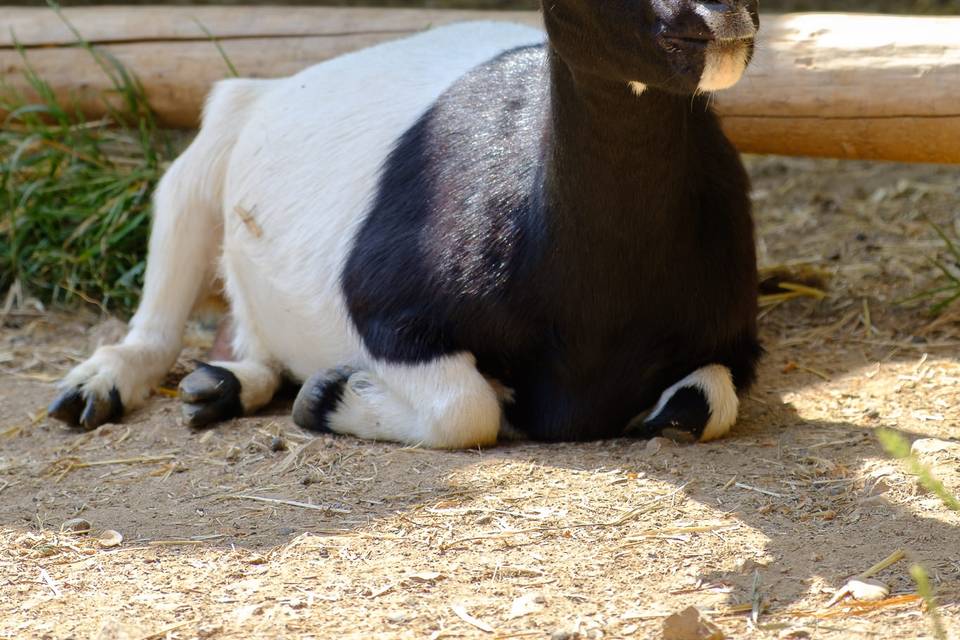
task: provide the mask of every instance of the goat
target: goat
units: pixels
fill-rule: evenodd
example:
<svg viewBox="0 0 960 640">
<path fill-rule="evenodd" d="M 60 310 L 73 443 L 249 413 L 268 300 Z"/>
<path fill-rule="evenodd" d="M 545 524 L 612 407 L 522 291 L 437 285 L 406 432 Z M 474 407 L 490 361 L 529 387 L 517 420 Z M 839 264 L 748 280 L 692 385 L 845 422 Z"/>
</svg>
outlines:
<svg viewBox="0 0 960 640">
<path fill-rule="evenodd" d="M 629 435 L 647 437 L 673 428 L 705 441 L 723 436 L 737 419 L 738 393 L 752 383 L 760 350 L 756 332 L 757 277 L 748 177 L 709 106 L 709 93 L 735 84 L 748 64 L 759 23 L 756 0 L 551 0 L 543 9 L 546 32 L 507 23 L 476 22 L 443 27 L 336 58 L 281 80 L 223 80 L 212 90 L 198 135 L 158 185 L 143 299 L 121 344 L 103 347 L 66 375 L 49 415 L 90 430 L 141 404 L 177 359 L 187 316 L 210 282 L 221 275 L 233 319 L 236 361 L 202 364 L 179 385 L 185 422 L 198 427 L 254 412 L 270 401 L 284 376 L 304 382 L 292 410 L 295 423 L 309 429 L 439 448 L 490 446 L 507 425 L 541 441 L 577 441 Z"/>
</svg>

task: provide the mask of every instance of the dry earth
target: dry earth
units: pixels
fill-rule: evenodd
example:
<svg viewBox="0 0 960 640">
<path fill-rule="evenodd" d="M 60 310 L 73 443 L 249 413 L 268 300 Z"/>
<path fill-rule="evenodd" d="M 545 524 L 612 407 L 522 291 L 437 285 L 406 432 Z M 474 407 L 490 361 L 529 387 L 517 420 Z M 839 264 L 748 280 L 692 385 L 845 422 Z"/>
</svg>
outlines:
<svg viewBox="0 0 960 640">
<path fill-rule="evenodd" d="M 911 562 L 923 563 L 931 575 L 947 635 L 960 638 L 960 514 L 951 513 L 882 452 L 873 434 L 878 427 L 895 428 L 913 440 L 923 439 L 924 458 L 955 491 L 960 493 L 960 333 L 955 312 L 933 325 L 923 305 L 911 308 L 897 301 L 928 286 L 937 272 L 927 258 L 946 255 L 925 217 L 951 230 L 960 216 L 958 169 L 752 158 L 762 263 L 809 276 L 814 266 L 830 295 L 823 301 L 799 300 L 764 309 L 762 327 L 767 353 L 758 386 L 744 399 L 742 420 L 730 438 L 707 446 L 623 440 L 579 445 L 506 444 L 486 451 L 447 453 L 303 434 L 288 419 L 289 399 L 278 401 L 267 413 L 199 433 L 179 425 L 176 400 L 160 395 L 124 422 L 87 435 L 43 418 L 54 378 L 84 356 L 109 326 L 81 315 L 15 313 L 4 317 L 0 348 L 0 638 L 36 638 L 659 638 L 667 615 L 695 604 L 732 638 L 933 638 L 931 620 L 908 573 Z M 878 604 L 826 606 L 837 587 L 900 548 L 909 556 L 876 576 L 893 589 L 890 598 Z M 93 525 L 90 536 L 60 532 L 61 523 L 80 515 Z M 122 545 L 103 548 L 95 538 L 103 528 L 122 532 Z"/>
</svg>

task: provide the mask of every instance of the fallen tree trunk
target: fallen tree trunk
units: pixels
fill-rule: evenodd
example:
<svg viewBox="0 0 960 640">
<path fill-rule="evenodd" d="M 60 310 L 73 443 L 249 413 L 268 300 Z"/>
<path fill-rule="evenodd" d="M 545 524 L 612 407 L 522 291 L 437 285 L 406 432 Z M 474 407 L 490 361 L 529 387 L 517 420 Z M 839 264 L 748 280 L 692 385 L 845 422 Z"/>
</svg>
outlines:
<svg viewBox="0 0 960 640">
<path fill-rule="evenodd" d="M 893 17 L 841 14 L 797 14 L 765 17 L 756 58 L 745 79 L 735 89 L 716 95 L 716 106 L 732 139 L 743 152 L 960 164 L 960 18 Z M 162 124 L 185 128 L 196 127 L 203 100 L 212 83 L 229 75 L 227 64 L 206 33 L 213 34 L 241 76 L 272 77 L 290 74 L 321 60 L 433 26 L 466 19 L 505 19 L 539 26 L 540 18 L 536 13 L 416 10 L 265 7 L 101 7 L 63 10 L 66 17 L 87 40 L 137 74 Z M 18 43 L 33 69 L 63 98 L 72 97 L 91 119 L 104 114 L 103 94 L 113 89 L 108 78 L 89 55 L 75 48 L 76 37 L 51 10 L 0 7 L 0 81 L 30 95 L 23 73 L 24 59 L 16 49 Z"/>
</svg>

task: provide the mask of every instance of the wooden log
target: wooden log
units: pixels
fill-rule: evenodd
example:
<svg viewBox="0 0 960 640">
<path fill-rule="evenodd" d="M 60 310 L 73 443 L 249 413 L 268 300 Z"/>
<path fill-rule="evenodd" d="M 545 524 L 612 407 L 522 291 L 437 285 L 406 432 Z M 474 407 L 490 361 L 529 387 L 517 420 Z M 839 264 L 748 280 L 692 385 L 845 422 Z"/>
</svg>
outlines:
<svg viewBox="0 0 960 640">
<path fill-rule="evenodd" d="M 960 18 L 931 18 L 838 14 L 794 14 L 766 20 L 755 60 L 743 81 L 732 90 L 717 94 L 716 107 L 723 117 L 725 129 L 741 150 L 760 153 L 917 162 L 960 163 Z"/>
<path fill-rule="evenodd" d="M 838 14 L 765 15 L 755 61 L 737 88 L 716 95 L 716 106 L 732 139 L 743 152 L 960 164 L 960 18 L 931 18 Z M 214 34 L 242 76 L 273 77 L 290 74 L 321 60 L 436 25 L 468 19 L 504 19 L 534 25 L 542 24 L 537 13 L 296 7 L 99 7 L 64 10 L 64 14 L 84 37 L 133 71 L 141 80 L 162 124 L 187 128 L 196 126 L 203 99 L 212 83 L 228 75 L 227 65 L 204 31 Z M 22 73 L 25 61 L 15 49 L 13 37 L 26 51 L 26 59 L 63 99 L 71 95 L 92 119 L 104 113 L 102 96 L 111 83 L 88 55 L 74 48 L 75 36 L 53 12 L 44 9 L 0 8 L 0 81 L 29 94 Z"/>
</svg>

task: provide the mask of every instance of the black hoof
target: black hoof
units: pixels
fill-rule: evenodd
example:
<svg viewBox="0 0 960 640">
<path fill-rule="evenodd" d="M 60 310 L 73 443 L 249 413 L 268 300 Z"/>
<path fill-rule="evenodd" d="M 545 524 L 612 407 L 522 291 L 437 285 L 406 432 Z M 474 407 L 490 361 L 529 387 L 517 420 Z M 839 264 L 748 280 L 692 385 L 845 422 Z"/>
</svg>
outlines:
<svg viewBox="0 0 960 640">
<path fill-rule="evenodd" d="M 119 421 L 125 411 L 118 390 L 114 387 L 105 397 L 94 394 L 86 394 L 82 388 L 76 387 L 65 391 L 52 402 L 48 408 L 48 415 L 53 418 L 72 426 L 77 426 L 87 430 L 92 430 L 106 423 Z"/>
<path fill-rule="evenodd" d="M 293 420 L 296 425 L 308 430 L 324 433 L 333 433 L 329 421 L 330 414 L 335 411 L 342 399 L 348 378 L 356 371 L 347 367 L 341 367 L 320 372 L 314 375 L 303 384 L 293 406 Z"/>
<path fill-rule="evenodd" d="M 698 387 L 682 387 L 674 393 L 662 408 L 629 431 L 628 435 L 636 437 L 647 438 L 662 436 L 681 442 L 692 442 L 700 439 L 711 417 L 711 413 L 708 399 Z"/>
<path fill-rule="evenodd" d="M 185 423 L 192 427 L 200 427 L 242 416 L 243 409 L 240 397 L 241 384 L 237 377 L 227 369 L 198 362 L 196 370 L 182 380 L 179 386 L 180 397 L 183 402 L 182 411 Z"/>
</svg>

